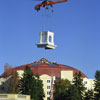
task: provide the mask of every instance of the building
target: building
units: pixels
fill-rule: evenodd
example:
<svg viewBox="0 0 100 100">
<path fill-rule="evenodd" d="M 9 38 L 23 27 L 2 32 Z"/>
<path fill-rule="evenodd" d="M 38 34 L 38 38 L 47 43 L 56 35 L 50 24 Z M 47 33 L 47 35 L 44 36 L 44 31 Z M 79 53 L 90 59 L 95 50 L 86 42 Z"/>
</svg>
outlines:
<svg viewBox="0 0 100 100">
<path fill-rule="evenodd" d="M 51 82 L 52 83 L 54 84 L 54 81 L 61 78 L 63 79 L 67 79 L 72 82 L 73 78 L 73 77 L 77 71 L 77 73 L 80 71 L 72 67 L 65 65 L 55 63 L 57 62 L 48 61 L 47 59 L 43 58 L 39 60 L 29 64 L 23 65 L 17 67 L 11 68 L 12 69 L 8 72 L 10 73 L 6 73 L 6 71 L 0 76 L 2 79 L 4 81 L 6 77 L 12 75 L 13 72 L 18 72 L 18 73 L 21 78 L 25 68 L 25 66 L 29 66 L 32 71 L 33 71 L 34 75 L 40 75 L 40 79 L 43 81 L 45 96 L 44 100 L 48 100 L 50 97 L 50 93 L 52 86 Z M 84 84 L 87 89 L 93 89 L 94 87 L 94 81 L 92 79 L 88 79 L 86 75 L 85 74 L 81 72 Z"/>
<path fill-rule="evenodd" d="M 29 95 L 25 95 L 13 94 L 0 94 L 0 100 L 30 100 L 30 96 Z"/>
</svg>

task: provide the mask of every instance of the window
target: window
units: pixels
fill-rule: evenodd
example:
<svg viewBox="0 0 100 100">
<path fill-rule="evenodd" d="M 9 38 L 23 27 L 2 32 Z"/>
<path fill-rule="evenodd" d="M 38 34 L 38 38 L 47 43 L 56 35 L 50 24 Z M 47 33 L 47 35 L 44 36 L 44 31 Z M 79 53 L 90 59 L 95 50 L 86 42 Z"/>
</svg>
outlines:
<svg viewBox="0 0 100 100">
<path fill-rule="evenodd" d="M 49 42 L 51 42 L 52 38 L 53 37 L 49 36 Z"/>
<path fill-rule="evenodd" d="M 87 84 L 87 81 L 85 81 L 84 84 Z"/>
<path fill-rule="evenodd" d="M 50 95 L 50 91 L 47 91 L 47 95 Z"/>
<path fill-rule="evenodd" d="M 47 89 L 50 89 L 50 86 L 47 86 Z"/>
<path fill-rule="evenodd" d="M 50 80 L 47 80 L 47 83 L 50 83 Z"/>
</svg>

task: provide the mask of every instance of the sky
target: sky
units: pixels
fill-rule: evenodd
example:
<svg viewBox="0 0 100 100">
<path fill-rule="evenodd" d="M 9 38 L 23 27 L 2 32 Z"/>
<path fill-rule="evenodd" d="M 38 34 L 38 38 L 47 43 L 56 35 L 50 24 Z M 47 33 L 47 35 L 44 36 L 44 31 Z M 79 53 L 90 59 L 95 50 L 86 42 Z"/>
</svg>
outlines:
<svg viewBox="0 0 100 100">
<path fill-rule="evenodd" d="M 67 65 L 75 68 L 81 71 L 89 78 L 94 78 L 96 70 L 100 70 L 100 0 L 68 0 L 68 2 L 56 4 L 54 6 L 54 12 L 51 12 L 52 9 L 49 6 L 49 10 L 46 10 L 43 8 L 38 12 L 34 10 L 35 5 L 41 3 L 41 1 L 31 0 L 0 0 L 0 73 L 1 75 L 4 71 L 4 67 L 5 63 L 7 63 L 13 67 L 31 63 L 40 60 L 41 58 L 45 58 L 51 61 L 55 61 L 59 64 Z M 36 44 L 39 42 L 39 36 L 40 32 L 44 30 L 54 32 L 54 41 L 56 46 L 58 47 L 54 50 L 46 50 L 42 48 L 37 48 Z"/>
</svg>

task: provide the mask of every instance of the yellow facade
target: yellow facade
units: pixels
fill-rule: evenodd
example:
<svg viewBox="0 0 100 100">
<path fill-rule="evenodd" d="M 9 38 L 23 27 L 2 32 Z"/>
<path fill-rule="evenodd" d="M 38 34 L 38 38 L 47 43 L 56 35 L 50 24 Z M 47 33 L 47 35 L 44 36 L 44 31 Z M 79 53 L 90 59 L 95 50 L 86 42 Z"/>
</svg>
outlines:
<svg viewBox="0 0 100 100">
<path fill-rule="evenodd" d="M 62 72 L 61 70 L 61 79 L 67 79 L 71 82 L 72 82 L 73 76 L 73 71 L 67 71 L 63 70 Z"/>
<path fill-rule="evenodd" d="M 0 100 L 30 100 L 30 96 L 28 95 L 15 94 L 0 94 Z"/>
<path fill-rule="evenodd" d="M 44 74 L 45 75 L 41 75 L 40 78 L 43 82 L 43 85 L 45 96 L 44 100 L 48 100 L 50 97 L 51 84 L 52 77 L 53 79 L 53 83 L 54 85 L 55 76 L 51 76 Z"/>
</svg>

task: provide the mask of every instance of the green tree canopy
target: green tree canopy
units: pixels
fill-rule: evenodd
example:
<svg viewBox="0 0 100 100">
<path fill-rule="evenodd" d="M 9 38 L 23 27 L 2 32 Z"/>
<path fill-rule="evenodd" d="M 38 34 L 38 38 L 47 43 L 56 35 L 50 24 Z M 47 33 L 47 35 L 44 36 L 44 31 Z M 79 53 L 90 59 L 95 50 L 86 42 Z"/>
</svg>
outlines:
<svg viewBox="0 0 100 100">
<path fill-rule="evenodd" d="M 33 100 L 45 100 L 43 98 L 45 97 L 43 88 L 42 79 L 41 81 L 38 75 L 34 77 L 36 78 L 35 79 L 33 89 L 34 89 L 33 94 L 34 92 L 33 96 Z"/>
<path fill-rule="evenodd" d="M 78 90 L 75 85 L 71 85 L 67 87 L 69 88 L 66 90 L 66 97 L 65 95 L 66 100 L 81 100 L 81 98 L 79 94 Z"/>
<path fill-rule="evenodd" d="M 44 96 L 43 86 L 42 82 L 39 77 L 40 76 L 34 76 L 32 71 L 31 71 L 30 67 L 26 66 L 26 68 L 25 68 L 23 76 L 20 80 L 20 84 L 19 85 L 20 89 L 20 93 L 24 94 L 31 95 L 31 99 L 34 100 L 43 100 Z"/>
<path fill-rule="evenodd" d="M 100 100 L 100 70 L 97 70 L 95 74 L 95 100 Z"/>
<path fill-rule="evenodd" d="M 79 73 L 75 73 L 73 81 L 73 83 L 76 87 L 77 88 L 81 98 L 81 100 L 83 100 L 84 96 L 85 88 L 83 82 L 82 75 L 80 71 Z"/>
<path fill-rule="evenodd" d="M 58 79 L 60 80 L 56 80 L 54 86 L 54 100 L 66 100 L 65 95 L 66 97 L 66 91 L 69 85 L 70 85 L 70 81 L 66 79 L 65 80 L 63 79 Z"/>
<path fill-rule="evenodd" d="M 95 100 L 94 97 L 94 91 L 93 90 L 89 90 L 85 92 L 85 95 L 84 100 Z"/>
</svg>

